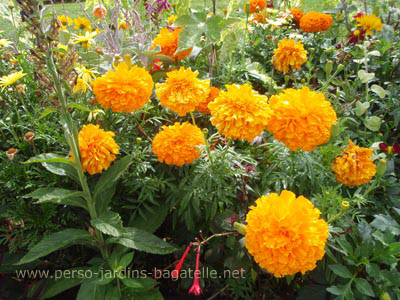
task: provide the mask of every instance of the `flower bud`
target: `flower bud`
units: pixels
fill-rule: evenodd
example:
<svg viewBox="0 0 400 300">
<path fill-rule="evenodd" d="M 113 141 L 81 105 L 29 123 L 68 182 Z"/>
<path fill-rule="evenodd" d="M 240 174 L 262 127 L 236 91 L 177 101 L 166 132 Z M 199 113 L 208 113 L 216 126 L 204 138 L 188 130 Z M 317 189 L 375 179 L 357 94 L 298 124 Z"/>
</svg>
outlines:
<svg viewBox="0 0 400 300">
<path fill-rule="evenodd" d="M 337 73 L 341 72 L 344 68 L 344 65 L 343 64 L 339 64 L 336 70 L 336 74 Z"/>
<path fill-rule="evenodd" d="M 326 76 L 330 75 L 332 71 L 333 67 L 333 62 L 332 60 L 328 60 L 325 66 L 325 70 Z"/>
<path fill-rule="evenodd" d="M 102 48 L 99 46 L 98 45 L 95 49 L 95 52 L 100 55 L 104 55 L 104 51 L 103 48 Z"/>
<path fill-rule="evenodd" d="M 99 4 L 97 5 L 93 8 L 93 14 L 95 17 L 100 19 L 105 17 L 107 14 L 107 10 L 103 5 Z"/>
<path fill-rule="evenodd" d="M 208 129 L 207 128 L 203 128 L 202 130 L 203 134 L 207 136 L 208 134 Z"/>
<path fill-rule="evenodd" d="M 34 142 L 35 134 L 32 132 L 27 132 L 24 137 L 24 140 L 29 143 L 33 143 Z"/>
<path fill-rule="evenodd" d="M 11 148 L 7 150 L 6 153 L 7 156 L 9 160 L 13 160 L 15 155 L 18 151 L 18 150 L 14 148 Z"/>
<path fill-rule="evenodd" d="M 342 213 L 343 212 L 344 212 L 348 209 L 350 205 L 348 201 L 342 201 L 340 205 Z"/>
<path fill-rule="evenodd" d="M 382 159 L 380 159 L 377 166 L 376 171 L 378 176 L 381 176 L 386 172 L 387 164 L 386 160 Z"/>
<path fill-rule="evenodd" d="M 136 139 L 137 144 L 141 144 L 142 140 L 142 138 L 138 137 Z"/>
<path fill-rule="evenodd" d="M 15 8 L 13 0 L 9 0 L 8 6 L 10 10 L 13 10 Z"/>
<path fill-rule="evenodd" d="M 246 230 L 246 226 L 243 224 L 236 222 L 234 222 L 233 227 L 241 234 L 245 235 Z"/>
<path fill-rule="evenodd" d="M 385 292 L 386 293 L 382 293 L 379 298 L 381 300 L 390 300 L 392 299 L 389 293 Z"/>
</svg>

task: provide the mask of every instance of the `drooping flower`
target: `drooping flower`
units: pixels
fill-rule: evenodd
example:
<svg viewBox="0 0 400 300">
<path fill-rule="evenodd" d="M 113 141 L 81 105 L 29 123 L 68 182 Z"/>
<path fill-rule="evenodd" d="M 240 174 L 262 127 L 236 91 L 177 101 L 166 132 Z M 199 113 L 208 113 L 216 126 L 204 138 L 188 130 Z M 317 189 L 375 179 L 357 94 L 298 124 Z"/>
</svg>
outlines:
<svg viewBox="0 0 400 300">
<path fill-rule="evenodd" d="M 6 156 L 7 156 L 9 160 L 13 160 L 15 156 L 19 151 L 18 149 L 14 148 L 9 148 L 6 152 Z"/>
<path fill-rule="evenodd" d="M 292 39 L 282 39 L 278 44 L 278 48 L 274 50 L 274 55 L 272 59 L 272 64 L 273 62 L 275 68 L 280 71 L 285 73 L 289 71 L 289 67 L 292 69 L 300 69 L 302 64 L 304 64 L 307 60 L 307 51 L 305 50 L 301 41 L 296 42 Z"/>
<path fill-rule="evenodd" d="M 196 110 L 204 114 L 210 114 L 210 111 L 208 107 L 208 104 L 213 101 L 213 100 L 219 96 L 220 91 L 219 89 L 215 87 L 211 87 L 210 90 L 208 97 L 204 101 L 197 105 Z"/>
<path fill-rule="evenodd" d="M 355 186 L 364 184 L 369 182 L 376 173 L 376 167 L 371 158 L 372 153 L 373 149 L 369 148 L 365 148 L 354 145 L 350 139 L 349 145 L 335 160 L 333 164 L 333 171 L 335 174 L 338 181 L 343 184 L 347 186 Z"/>
<path fill-rule="evenodd" d="M 291 13 L 293 17 L 293 20 L 298 24 L 299 24 L 301 19 L 303 16 L 303 12 L 301 8 L 293 8 L 292 10 L 291 8 Z"/>
<path fill-rule="evenodd" d="M 76 93 L 81 92 L 86 93 L 87 89 L 88 83 L 86 82 L 81 78 L 77 78 L 76 84 L 75 84 L 73 88 L 73 92 Z"/>
<path fill-rule="evenodd" d="M 159 53 L 170 57 L 178 60 L 182 60 L 190 54 L 192 50 L 192 48 L 175 53 L 178 48 L 179 36 L 183 28 L 179 27 L 172 31 L 167 28 L 162 28 L 158 36 L 154 40 L 151 49 L 153 49 L 160 45 L 161 49 Z"/>
<path fill-rule="evenodd" d="M 189 112 L 193 112 L 199 104 L 207 99 L 210 89 L 209 84 L 209 80 L 201 80 L 197 78 L 198 74 L 198 71 L 193 72 L 190 68 L 186 69 L 182 67 L 178 70 L 175 70 L 167 73 L 167 79 L 165 83 L 160 83 L 156 84 L 156 95 L 160 101 L 161 105 L 177 113 L 182 116 Z"/>
<path fill-rule="evenodd" d="M 276 277 L 282 277 L 286 275 L 293 275 L 300 271 L 303 274 L 308 271 L 313 270 L 316 266 L 316 262 L 324 256 L 325 252 L 324 248 L 329 234 L 327 221 L 319 218 L 320 212 L 308 199 L 302 196 L 297 197 L 293 192 L 284 190 L 280 195 L 274 193 L 262 197 L 256 200 L 256 206 L 251 206 L 246 218 L 245 243 L 247 249 L 257 263 L 263 268 L 272 273 Z"/>
<path fill-rule="evenodd" d="M 271 117 L 267 127 L 277 140 L 283 142 L 291 151 L 297 151 L 299 148 L 305 151 L 311 151 L 317 147 L 329 141 L 330 137 L 330 131 L 331 127 L 337 120 L 336 114 L 331 105 L 325 98 L 323 94 L 318 92 L 312 91 L 307 87 L 303 86 L 300 90 L 292 89 L 287 89 L 282 93 L 272 96 L 269 103 L 272 110 Z"/>
<path fill-rule="evenodd" d="M 377 15 L 371 14 L 373 15 L 364 15 L 357 18 L 356 17 L 356 21 L 359 23 L 355 25 L 358 26 L 362 27 L 365 31 L 367 35 L 371 35 L 372 34 L 372 30 L 376 30 L 381 31 L 383 26 L 381 19 L 376 16 Z"/>
<path fill-rule="evenodd" d="M 324 31 L 329 30 L 333 20 L 331 15 L 319 13 L 314 11 L 311 11 L 303 15 L 300 21 L 300 27 L 302 31 L 307 32 L 320 32 Z"/>
<path fill-rule="evenodd" d="M 98 5 L 94 6 L 93 10 L 93 14 L 95 17 L 100 19 L 105 17 L 107 14 L 107 9 L 102 5 L 100 4 L 96 4 Z"/>
<path fill-rule="evenodd" d="M 250 4 L 250 13 L 255 13 L 255 12 L 263 10 L 266 6 L 267 5 L 266 0 L 250 0 L 250 2 L 248 4 Z M 246 12 L 246 3 L 244 6 L 244 11 Z"/>
<path fill-rule="evenodd" d="M 19 72 L 14 72 L 4 76 L 0 77 L 0 86 L 2 87 L 1 91 L 3 91 L 6 87 L 11 85 L 13 84 L 26 75 L 23 71 L 17 71 Z"/>
<path fill-rule="evenodd" d="M 62 15 L 57 18 L 58 20 L 61 24 L 61 28 L 62 30 L 66 30 L 67 28 L 68 27 L 72 25 L 73 23 L 73 19 L 67 16 L 63 15 Z"/>
<path fill-rule="evenodd" d="M 142 107 L 145 103 L 149 101 L 152 93 L 153 83 L 151 75 L 143 68 L 136 66 L 130 67 L 126 62 L 121 62 L 116 66 L 114 71 L 110 70 L 106 73 L 92 82 L 93 91 L 96 96 L 97 102 L 100 103 L 103 108 L 110 108 L 114 112 L 125 112 L 129 113 Z"/>
<path fill-rule="evenodd" d="M 189 294 L 193 293 L 196 297 L 197 296 L 201 295 L 202 291 L 199 280 L 200 276 L 200 270 L 199 272 L 200 266 L 200 252 L 201 246 L 199 245 L 197 250 L 196 259 L 196 267 L 194 275 L 194 280 L 192 286 L 189 290 Z"/>
<path fill-rule="evenodd" d="M 211 123 L 217 128 L 218 132 L 231 139 L 242 139 L 250 142 L 266 128 L 271 112 L 268 103 L 268 98 L 253 90 L 249 84 L 245 84 L 241 85 L 226 85 L 227 92 L 221 91 L 218 97 L 208 105 L 212 116 L 210 119 Z"/>
<path fill-rule="evenodd" d="M 185 260 L 187 255 L 191 249 L 192 243 L 190 243 L 187 247 L 184 253 L 178 263 L 174 270 L 172 271 L 171 275 L 172 279 L 177 280 L 179 278 L 179 274 Z"/>
<path fill-rule="evenodd" d="M 80 30 L 91 31 L 92 29 L 90 21 L 86 18 L 82 17 L 76 17 L 78 18 L 74 19 L 75 26 L 74 29 L 76 30 Z"/>
<path fill-rule="evenodd" d="M 98 125 L 88 124 L 90 125 L 84 125 L 78 136 L 82 167 L 84 172 L 87 172 L 91 175 L 100 173 L 109 167 L 119 153 L 119 147 L 116 143 L 113 138 L 115 136 L 114 132 L 101 130 Z M 71 160 L 74 160 L 72 153 L 70 153 Z"/>
<path fill-rule="evenodd" d="M 199 147 L 200 146 L 205 144 L 205 139 L 203 133 L 200 128 L 194 125 L 185 122 L 181 124 L 177 123 L 170 126 L 163 126 L 163 129 L 155 137 L 152 144 L 153 153 L 157 156 L 159 161 L 171 165 L 182 166 L 185 164 L 190 164 L 198 158 L 200 157 L 201 151 Z"/>
</svg>

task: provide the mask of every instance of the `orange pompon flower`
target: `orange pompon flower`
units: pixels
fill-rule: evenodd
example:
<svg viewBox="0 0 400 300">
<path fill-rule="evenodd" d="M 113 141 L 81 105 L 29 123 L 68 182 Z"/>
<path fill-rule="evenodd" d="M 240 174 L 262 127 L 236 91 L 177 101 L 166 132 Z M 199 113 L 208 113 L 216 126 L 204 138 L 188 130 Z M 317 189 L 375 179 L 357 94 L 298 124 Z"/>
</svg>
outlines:
<svg viewBox="0 0 400 300">
<path fill-rule="evenodd" d="M 220 133 L 231 139 L 242 139 L 250 142 L 266 128 L 271 112 L 268 103 L 268 98 L 254 91 L 249 84 L 244 84 L 242 85 L 226 85 L 227 91 L 221 91 L 218 97 L 212 102 L 208 104 L 211 114 L 210 120 Z"/>
<path fill-rule="evenodd" d="M 300 21 L 303 16 L 303 12 L 301 8 L 293 8 L 292 10 L 291 8 L 291 13 L 293 17 L 293 19 L 296 23 L 300 23 Z"/>
<path fill-rule="evenodd" d="M 260 24 L 266 22 L 268 18 L 268 13 L 266 12 L 258 12 L 253 15 L 253 22 L 255 21 Z"/>
<path fill-rule="evenodd" d="M 90 125 L 84 125 L 78 136 L 82 167 L 84 172 L 87 172 L 91 175 L 99 173 L 108 168 L 110 165 L 116 158 L 119 153 L 119 147 L 116 143 L 113 138 L 115 136 L 114 132 L 101 130 L 98 125 L 88 124 Z M 74 159 L 72 154 L 70 154 L 72 160 Z"/>
<path fill-rule="evenodd" d="M 309 13 L 304 14 L 300 21 L 300 27 L 302 31 L 307 32 L 321 32 L 327 30 L 329 30 L 333 20 L 331 15 L 319 13 L 314 11 L 307 12 Z"/>
<path fill-rule="evenodd" d="M 219 96 L 220 91 L 219 89 L 215 87 L 211 87 L 210 90 L 208 97 L 196 107 L 196 110 L 204 114 L 210 114 L 210 111 L 208 107 L 208 104 L 213 101 L 213 100 Z"/>
<path fill-rule="evenodd" d="M 304 64 L 307 60 L 307 51 L 305 50 L 301 41 L 296 42 L 292 39 L 282 39 L 278 44 L 278 48 L 274 50 L 274 55 L 272 59 L 272 62 L 277 70 L 285 73 L 289 71 L 289 66 L 293 69 L 300 69 L 302 64 Z"/>
<path fill-rule="evenodd" d="M 186 69 L 182 66 L 179 70 L 175 70 L 167 73 L 167 79 L 165 83 L 156 83 L 156 95 L 160 101 L 161 105 L 177 113 L 182 116 L 189 112 L 193 112 L 199 104 L 207 99 L 210 89 L 209 80 L 201 80 L 197 78 L 198 75 L 198 71 L 193 72 L 190 68 Z"/>
<path fill-rule="evenodd" d="M 103 5 L 99 4 L 95 6 L 94 5 L 93 11 L 93 15 L 97 18 L 101 19 L 105 17 L 107 14 L 107 10 Z"/>
<path fill-rule="evenodd" d="M 147 102 L 148 102 L 152 93 L 153 83 L 151 75 L 143 68 L 136 66 L 130 67 L 126 62 L 121 62 L 116 66 L 114 71 L 110 70 L 105 74 L 93 81 L 93 91 L 96 96 L 97 102 L 100 103 L 103 108 L 110 108 L 114 112 L 126 112 L 128 113 L 139 109 Z"/>
<path fill-rule="evenodd" d="M 357 18 L 356 17 L 356 21 L 359 23 L 355 25 L 357 26 L 361 26 L 366 32 L 366 34 L 370 35 L 372 34 L 372 30 L 376 30 L 381 31 L 383 26 L 381 19 L 376 16 L 377 15 L 371 14 L 373 15 L 364 15 Z"/>
<path fill-rule="evenodd" d="M 271 117 L 267 127 L 277 140 L 283 142 L 291 151 L 296 151 L 300 148 L 305 151 L 312 151 L 318 146 L 329 141 L 330 137 L 330 131 L 331 127 L 337 120 L 336 114 L 331 105 L 325 98 L 323 94 L 311 90 L 307 87 L 303 86 L 300 90 L 292 89 L 287 89 L 282 93 L 272 96 L 269 103 L 272 110 Z"/>
<path fill-rule="evenodd" d="M 338 181 L 343 184 L 347 186 L 355 186 L 364 184 L 369 182 L 376 173 L 376 167 L 371 158 L 372 153 L 374 149 L 368 148 L 364 148 L 354 145 L 350 139 L 349 146 L 335 159 L 332 170 L 335 174 Z"/>
<path fill-rule="evenodd" d="M 198 158 L 199 158 L 201 153 L 199 145 L 205 145 L 205 139 L 201 129 L 194 125 L 185 122 L 183 123 L 176 123 L 170 126 L 163 126 L 163 130 L 158 133 L 155 137 L 152 144 L 153 153 L 158 156 L 158 161 L 171 165 L 182 166 L 185 164 L 190 164 Z"/>
<path fill-rule="evenodd" d="M 183 28 L 179 27 L 171 31 L 167 28 L 162 28 L 159 35 L 154 39 L 151 49 L 153 49 L 157 46 L 161 46 L 161 50 L 159 53 L 170 57 L 178 60 L 182 60 L 186 57 L 190 55 L 192 48 L 185 50 L 176 53 L 177 47 L 178 49 L 179 36 Z"/>
<path fill-rule="evenodd" d="M 250 3 L 250 13 L 255 13 L 255 12 L 263 10 L 266 6 L 267 2 L 266 0 L 250 0 L 249 5 Z M 244 10 L 246 13 L 246 3 L 244 6 Z"/>
<path fill-rule="evenodd" d="M 320 211 L 313 206 L 312 202 L 302 196 L 297 197 L 293 192 L 284 190 L 280 195 L 274 193 L 262 197 L 256 200 L 256 206 L 251 206 L 246 218 L 247 225 L 246 226 L 245 241 L 246 248 L 260 266 L 270 272 L 276 277 L 282 277 L 286 275 L 293 275 L 300 271 L 303 274 L 307 271 L 313 270 L 316 266 L 316 262 L 324 256 L 325 252 L 324 248 L 329 234 L 327 221 L 319 219 Z"/>
</svg>

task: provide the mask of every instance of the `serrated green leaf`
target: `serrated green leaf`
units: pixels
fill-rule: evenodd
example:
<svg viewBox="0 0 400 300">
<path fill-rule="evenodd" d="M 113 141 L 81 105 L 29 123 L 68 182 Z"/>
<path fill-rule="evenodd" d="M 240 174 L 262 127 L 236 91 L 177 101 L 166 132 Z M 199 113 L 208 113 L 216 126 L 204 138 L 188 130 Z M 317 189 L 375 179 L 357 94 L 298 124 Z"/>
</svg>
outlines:
<svg viewBox="0 0 400 300">
<path fill-rule="evenodd" d="M 335 264 L 333 265 L 329 265 L 329 268 L 337 275 L 343 278 L 352 278 L 352 273 L 344 266 L 339 264 Z"/>
<path fill-rule="evenodd" d="M 80 191 L 63 189 L 61 188 L 57 188 L 51 187 L 53 188 L 39 188 L 32 192 L 22 197 L 26 198 L 30 198 L 38 200 L 34 204 L 51 203 L 66 205 L 69 205 L 81 207 L 87 209 L 86 201 L 84 199 L 84 193 Z"/>
<path fill-rule="evenodd" d="M 388 215 L 378 214 L 380 215 L 376 215 L 374 220 L 372 221 L 371 226 L 372 226 L 382 231 L 384 231 L 389 230 L 392 234 L 396 235 L 400 235 L 400 225 Z"/>
<path fill-rule="evenodd" d="M 155 232 L 164 221 L 168 213 L 169 209 L 170 208 L 166 205 L 162 205 L 155 207 L 152 212 L 146 212 L 145 216 L 144 217 L 140 216 L 137 216 L 134 220 L 130 222 L 129 226 L 140 229 L 145 230 L 150 233 L 151 233 Z"/>
<path fill-rule="evenodd" d="M 120 236 L 125 232 L 120 215 L 115 212 L 109 211 L 102 214 L 97 218 L 91 220 L 91 225 L 97 229 L 105 234 L 111 235 L 116 237 Z"/>
<path fill-rule="evenodd" d="M 167 254 L 176 251 L 176 248 L 168 243 L 152 234 L 140 229 L 129 227 L 125 228 L 127 232 L 123 233 L 120 237 L 112 237 L 108 239 L 107 243 L 117 243 L 133 249 L 155 254 Z"/>
<path fill-rule="evenodd" d="M 92 245 L 94 241 L 92 235 L 88 232 L 83 230 L 75 229 L 65 229 L 65 230 L 52 234 L 44 238 L 37 244 L 30 249 L 30 251 L 15 265 L 19 265 L 33 261 L 39 258 L 47 255 L 62 248 L 75 244 L 87 244 Z"/>
<path fill-rule="evenodd" d="M 362 278 L 355 278 L 354 280 L 356 288 L 360 293 L 371 297 L 374 297 L 375 295 L 373 291 L 371 286 L 368 281 Z"/>
<path fill-rule="evenodd" d="M 72 161 L 68 158 L 63 157 L 53 153 L 44 153 L 46 154 L 41 154 L 33 157 L 22 163 L 25 164 L 35 163 L 50 162 L 56 162 L 68 164 L 72 164 Z"/>
</svg>

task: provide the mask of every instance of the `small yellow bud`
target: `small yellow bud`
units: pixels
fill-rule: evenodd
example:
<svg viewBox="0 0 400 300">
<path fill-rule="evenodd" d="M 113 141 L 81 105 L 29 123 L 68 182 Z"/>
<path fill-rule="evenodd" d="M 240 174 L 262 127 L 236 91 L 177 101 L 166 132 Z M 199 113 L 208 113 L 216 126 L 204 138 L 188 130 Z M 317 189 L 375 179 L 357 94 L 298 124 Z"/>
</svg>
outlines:
<svg viewBox="0 0 400 300">
<path fill-rule="evenodd" d="M 346 211 L 349 207 L 350 205 L 348 201 L 342 201 L 340 207 L 341 205 L 341 210 L 342 212 Z"/>
<path fill-rule="evenodd" d="M 137 144 L 141 144 L 142 140 L 143 139 L 139 137 L 137 138 L 136 139 Z"/>
</svg>

